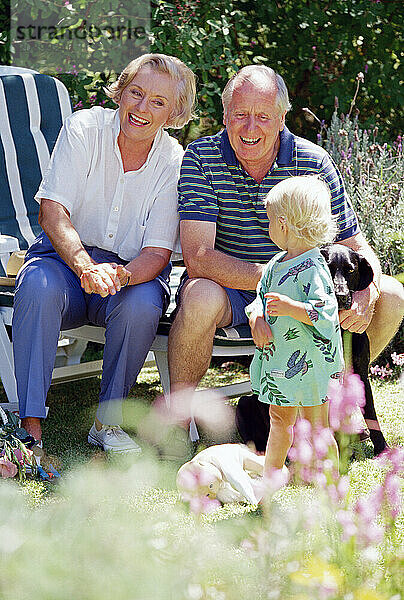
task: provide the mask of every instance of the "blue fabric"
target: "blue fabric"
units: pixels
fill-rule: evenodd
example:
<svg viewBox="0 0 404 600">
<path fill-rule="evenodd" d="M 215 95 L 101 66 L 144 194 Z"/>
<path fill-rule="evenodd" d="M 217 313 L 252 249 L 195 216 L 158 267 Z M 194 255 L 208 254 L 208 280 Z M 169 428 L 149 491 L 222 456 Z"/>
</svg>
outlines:
<svg viewBox="0 0 404 600">
<path fill-rule="evenodd" d="M 257 293 L 250 291 L 243 290 L 239 290 L 223 287 L 227 294 L 231 305 L 232 313 L 232 321 L 229 326 L 235 326 L 244 324 L 248 324 L 248 319 L 245 312 L 245 308 L 255 299 Z"/>
<path fill-rule="evenodd" d="M 0 79 L 4 94 L 5 102 L 0 105 L 0 111 L 4 126 L 9 125 L 12 139 L 10 147 L 7 136 L 0 140 L 0 186 L 1 192 L 0 233 L 17 237 L 21 249 L 25 249 L 41 231 L 38 221 L 39 206 L 34 197 L 42 177 L 41 167 L 34 137 L 38 132 L 31 129 L 29 106 L 33 109 L 34 114 L 40 112 L 40 130 L 45 140 L 49 154 L 44 157 L 43 165 L 47 165 L 47 160 L 52 151 L 62 124 L 62 117 L 56 81 L 45 74 L 27 75 L 30 85 L 26 88 L 22 75 L 2 75 Z M 16 212 L 16 200 L 11 193 L 10 177 L 15 189 L 21 188 L 25 209 L 20 207 L 18 216 Z M 21 230 L 18 217 L 23 216 L 26 211 L 30 232 Z M 27 97 L 26 89 L 30 90 L 34 92 Z M 13 160 L 15 150 L 16 165 Z M 6 154 L 10 163 L 6 162 Z"/>
<path fill-rule="evenodd" d="M 9 182 L 7 175 L 4 147 L 1 138 L 0 140 L 0 187 L 1 193 L 0 197 L 1 201 L 0 220 L 0 233 L 10 235 L 19 239 L 22 240 L 23 238 L 16 219 L 16 214 L 12 200 Z M 2 271 L 0 274 L 5 275 Z"/>
<path fill-rule="evenodd" d="M 135 382 L 155 336 L 160 317 L 166 310 L 170 297 L 159 279 L 138 285 L 125 287 L 116 295 L 103 298 L 96 294 L 87 294 L 81 289 L 79 279 L 54 250 L 46 236 L 42 235 L 28 251 L 25 264 L 18 276 L 14 303 L 13 328 L 14 362 L 21 416 L 45 417 L 45 400 L 50 385 L 57 347 L 59 331 L 91 323 L 106 327 L 106 341 L 104 351 L 100 398 L 97 416 L 102 423 L 113 425 L 122 423 L 122 402 Z M 124 263 L 117 255 L 99 249 L 86 247 L 89 253 L 96 261 Z"/>
<path fill-rule="evenodd" d="M 48 77 L 44 78 L 39 75 L 34 76 L 36 85 L 41 113 L 41 124 L 40 128 L 48 145 L 49 156 L 52 152 L 62 125 L 62 117 L 55 79 Z"/>
<path fill-rule="evenodd" d="M 15 149 L 21 186 L 27 213 L 31 228 L 35 235 L 39 233 L 40 229 L 38 222 L 38 203 L 33 199 L 41 179 L 41 171 L 35 143 L 30 128 L 30 120 L 28 108 L 28 103 L 22 77 L 18 76 L 8 76 L 2 79 L 11 79 L 11 82 L 4 82 L 5 95 L 8 107 L 10 128 L 14 142 Z M 23 249 L 27 247 L 26 239 L 20 239 L 20 248 Z"/>
</svg>

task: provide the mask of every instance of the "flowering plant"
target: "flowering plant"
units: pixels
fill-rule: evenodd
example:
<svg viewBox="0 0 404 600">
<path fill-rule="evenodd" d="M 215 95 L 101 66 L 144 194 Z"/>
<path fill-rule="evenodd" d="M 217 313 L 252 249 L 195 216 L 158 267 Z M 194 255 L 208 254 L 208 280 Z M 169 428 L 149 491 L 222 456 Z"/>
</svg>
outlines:
<svg viewBox="0 0 404 600">
<path fill-rule="evenodd" d="M 404 364 L 404 353 L 398 354 L 392 351 L 391 356 L 392 366 L 389 362 L 384 366 L 379 366 L 378 364 L 370 366 L 370 373 L 371 377 L 381 379 L 381 380 L 388 379 L 394 379 L 400 376 L 402 371 L 402 368 Z"/>
<path fill-rule="evenodd" d="M 25 444 L 35 441 L 24 429 L 19 427 L 18 419 L 14 414 L 9 411 L 3 410 L 0 406 L 0 416 L 2 423 L 0 426 L 0 478 L 12 478 L 18 475 L 20 481 L 24 480 L 28 474 L 36 475 L 36 462 L 32 450 Z"/>
</svg>

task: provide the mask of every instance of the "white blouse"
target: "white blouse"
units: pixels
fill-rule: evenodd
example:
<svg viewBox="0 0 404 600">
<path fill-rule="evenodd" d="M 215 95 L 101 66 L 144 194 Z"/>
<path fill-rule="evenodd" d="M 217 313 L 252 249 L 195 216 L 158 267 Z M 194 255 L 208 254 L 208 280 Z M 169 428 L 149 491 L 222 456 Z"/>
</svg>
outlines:
<svg viewBox="0 0 404 600">
<path fill-rule="evenodd" d="M 53 200 L 63 205 L 69 212 L 71 221 L 84 245 L 97 247 L 114 252 L 124 260 L 129 261 L 138 256 L 142 248 L 153 246 L 180 252 L 179 239 L 179 222 L 177 210 L 177 184 L 184 150 L 180 144 L 162 129 L 157 133 L 145 164 L 140 169 L 124 173 L 121 155 L 117 142 L 120 126 L 118 110 L 95 107 L 87 110 L 80 110 L 67 118 L 60 133 L 47 168 L 35 198 L 39 203 L 41 198 Z"/>
</svg>

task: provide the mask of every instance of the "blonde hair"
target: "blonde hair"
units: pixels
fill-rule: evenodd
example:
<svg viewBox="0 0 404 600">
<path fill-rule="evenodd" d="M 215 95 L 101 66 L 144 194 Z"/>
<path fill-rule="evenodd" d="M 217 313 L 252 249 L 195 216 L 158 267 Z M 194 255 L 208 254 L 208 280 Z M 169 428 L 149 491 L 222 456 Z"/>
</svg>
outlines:
<svg viewBox="0 0 404 600">
<path fill-rule="evenodd" d="M 289 231 L 297 238 L 314 247 L 334 240 L 338 230 L 336 217 L 331 214 L 331 195 L 328 185 L 318 176 L 309 175 L 307 176 L 295 176 L 282 181 L 273 187 L 267 195 L 264 201 L 267 212 L 270 211 L 277 216 L 283 216 L 286 220 Z"/>
<path fill-rule="evenodd" d="M 249 65 L 244 67 L 229 79 L 222 93 L 222 102 L 225 114 L 226 114 L 233 95 L 234 89 L 237 83 L 241 82 L 248 81 L 261 88 L 265 86 L 272 87 L 274 84 L 277 90 L 276 99 L 276 106 L 280 114 L 283 114 L 291 109 L 291 105 L 289 99 L 287 87 L 282 77 L 271 68 L 264 65 Z"/>
<path fill-rule="evenodd" d="M 130 62 L 120 75 L 116 81 L 104 89 L 107 96 L 117 103 L 118 103 L 125 88 L 131 83 L 133 79 L 142 67 L 147 66 L 156 71 L 170 76 L 177 84 L 178 93 L 176 99 L 176 103 L 172 114 L 167 122 L 166 127 L 180 129 L 191 120 L 195 116 L 194 111 L 196 92 L 196 78 L 192 70 L 188 67 L 179 59 L 175 57 L 162 54 L 145 54 Z"/>
</svg>

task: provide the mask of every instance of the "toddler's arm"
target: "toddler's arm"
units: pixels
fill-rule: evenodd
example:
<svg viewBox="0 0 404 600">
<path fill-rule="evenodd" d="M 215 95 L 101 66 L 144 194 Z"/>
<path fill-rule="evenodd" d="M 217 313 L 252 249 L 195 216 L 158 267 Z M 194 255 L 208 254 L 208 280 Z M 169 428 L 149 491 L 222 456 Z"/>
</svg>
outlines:
<svg viewBox="0 0 404 600">
<path fill-rule="evenodd" d="M 262 315 L 253 315 L 249 318 L 249 322 L 254 342 L 257 347 L 261 348 L 268 344 L 268 343 L 273 337 L 270 327 L 266 322 Z"/>
<path fill-rule="evenodd" d="M 268 316 L 289 316 L 307 325 L 313 325 L 307 313 L 306 306 L 304 303 L 293 299 L 285 295 L 272 292 L 270 292 L 263 295 L 267 300 L 266 308 Z"/>
<path fill-rule="evenodd" d="M 245 308 L 245 312 L 248 317 L 253 339 L 255 344 L 258 348 L 261 348 L 267 344 L 273 337 L 272 332 L 269 326 L 266 322 L 263 315 L 263 308 L 261 299 L 258 295 L 257 298 L 249 305 Z"/>
</svg>

